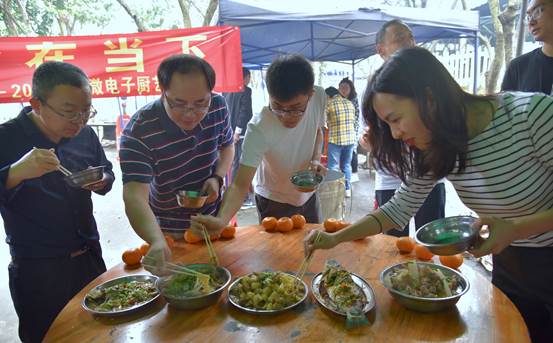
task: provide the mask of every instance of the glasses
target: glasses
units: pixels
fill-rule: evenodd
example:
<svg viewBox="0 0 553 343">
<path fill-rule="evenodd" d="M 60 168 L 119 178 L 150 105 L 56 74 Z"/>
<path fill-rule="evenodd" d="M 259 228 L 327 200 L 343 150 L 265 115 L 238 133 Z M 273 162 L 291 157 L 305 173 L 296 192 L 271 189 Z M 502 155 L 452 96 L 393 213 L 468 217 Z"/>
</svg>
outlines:
<svg viewBox="0 0 553 343">
<path fill-rule="evenodd" d="M 203 114 L 207 113 L 211 104 L 211 96 L 207 99 L 202 100 L 202 103 L 189 107 L 183 104 L 178 103 L 167 96 L 166 93 L 163 93 L 163 97 L 164 97 L 170 109 L 175 112 L 182 114 L 192 112 L 196 114 Z"/>
<path fill-rule="evenodd" d="M 540 5 L 539 5 L 527 13 L 525 18 L 527 23 L 531 21 L 533 21 L 538 20 L 541 16 L 544 10 L 545 5 L 547 5 L 547 3 L 545 3 Z"/>
<path fill-rule="evenodd" d="M 97 114 L 97 112 L 92 106 L 87 110 L 81 112 L 67 113 L 60 112 L 54 108 L 45 101 L 41 100 L 41 104 L 42 103 L 56 114 L 61 117 L 71 122 L 77 122 L 81 120 L 85 120 L 83 121 L 86 122 Z"/>
<path fill-rule="evenodd" d="M 303 116 L 307 108 L 310 98 L 309 96 L 306 104 L 303 110 L 288 110 L 274 109 L 269 103 L 269 110 L 276 115 L 282 117 L 293 117 L 295 118 Z"/>
</svg>

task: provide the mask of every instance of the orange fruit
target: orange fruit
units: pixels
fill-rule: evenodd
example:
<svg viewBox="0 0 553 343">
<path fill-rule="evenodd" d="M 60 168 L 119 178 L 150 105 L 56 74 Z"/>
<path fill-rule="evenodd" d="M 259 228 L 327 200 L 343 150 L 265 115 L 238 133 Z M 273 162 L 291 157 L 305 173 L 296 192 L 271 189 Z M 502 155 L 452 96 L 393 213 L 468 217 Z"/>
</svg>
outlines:
<svg viewBox="0 0 553 343">
<path fill-rule="evenodd" d="M 325 220 L 323 224 L 324 227 L 326 232 L 334 232 L 338 230 L 338 222 L 336 219 L 332 218 L 329 218 Z"/>
<path fill-rule="evenodd" d="M 416 245 L 414 249 L 415 250 L 415 254 L 418 259 L 427 261 L 433 259 L 431 258 L 435 255 L 431 252 L 425 247 L 421 245 Z"/>
<path fill-rule="evenodd" d="M 293 223 L 293 228 L 296 229 L 302 229 L 305 225 L 306 224 L 306 220 L 304 216 L 299 214 L 296 214 L 292 216 L 291 219 Z"/>
<path fill-rule="evenodd" d="M 416 243 L 414 239 L 410 237 L 401 237 L 396 240 L 396 246 L 400 252 L 400 253 L 407 254 L 411 252 L 415 249 Z"/>
<path fill-rule="evenodd" d="M 280 232 L 287 232 L 293 229 L 294 224 L 293 223 L 292 219 L 291 219 L 288 217 L 281 217 L 277 222 L 277 230 Z"/>
<path fill-rule="evenodd" d="M 167 244 L 169 248 L 169 249 L 173 249 L 174 245 L 175 245 L 175 241 L 174 240 L 171 236 L 165 235 L 165 237 Z"/>
<path fill-rule="evenodd" d="M 148 252 L 150 248 L 150 244 L 149 243 L 145 243 L 141 245 L 139 249 L 143 257 L 144 256 L 148 253 Z"/>
<path fill-rule="evenodd" d="M 122 255 L 122 259 L 125 264 L 129 266 L 134 266 L 140 264 L 142 258 L 142 254 L 139 248 L 134 248 L 136 249 L 131 249 L 124 251 Z"/>
<path fill-rule="evenodd" d="M 266 231 L 271 232 L 276 230 L 277 223 L 277 219 L 274 217 L 265 217 L 262 221 L 262 226 L 264 227 Z"/>
<path fill-rule="evenodd" d="M 343 229 L 350 225 L 351 225 L 351 224 L 345 221 L 341 220 L 340 220 L 338 221 L 337 222 L 337 226 L 336 224 L 337 229 L 336 231 L 342 230 Z"/>
<path fill-rule="evenodd" d="M 190 230 L 186 230 L 184 234 L 184 239 L 187 243 L 191 243 L 192 244 L 197 243 L 203 240 L 201 237 L 197 236 Z"/>
<path fill-rule="evenodd" d="M 234 238 L 236 231 L 236 227 L 232 226 L 228 226 L 224 228 L 221 233 L 221 238 L 229 239 Z"/>
<path fill-rule="evenodd" d="M 457 255 L 445 256 L 439 256 L 440 263 L 444 265 L 451 268 L 456 269 L 462 265 L 464 260 L 462 255 L 460 254 L 455 254 Z"/>
</svg>

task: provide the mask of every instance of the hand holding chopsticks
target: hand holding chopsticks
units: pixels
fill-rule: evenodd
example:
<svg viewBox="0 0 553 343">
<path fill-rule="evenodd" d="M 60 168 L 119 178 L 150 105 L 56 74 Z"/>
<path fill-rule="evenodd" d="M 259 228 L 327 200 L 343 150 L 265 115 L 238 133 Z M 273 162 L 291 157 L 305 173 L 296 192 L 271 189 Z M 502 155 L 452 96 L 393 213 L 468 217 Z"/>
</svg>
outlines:
<svg viewBox="0 0 553 343">
<path fill-rule="evenodd" d="M 299 270 L 296 276 L 301 280 L 304 276 L 310 263 L 314 253 L 314 250 L 311 250 L 304 258 Z M 320 231 L 316 230 L 315 233 L 314 243 L 317 243 L 319 240 L 321 235 Z"/>
</svg>

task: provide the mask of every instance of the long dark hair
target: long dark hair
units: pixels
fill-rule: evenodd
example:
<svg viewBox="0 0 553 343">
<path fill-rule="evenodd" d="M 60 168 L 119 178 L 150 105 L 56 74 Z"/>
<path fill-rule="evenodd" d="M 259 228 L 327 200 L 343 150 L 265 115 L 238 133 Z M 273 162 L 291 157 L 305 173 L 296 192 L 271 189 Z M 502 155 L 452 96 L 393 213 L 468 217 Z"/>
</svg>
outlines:
<svg viewBox="0 0 553 343">
<path fill-rule="evenodd" d="M 343 82 L 344 83 L 348 84 L 350 88 L 350 92 L 347 98 L 348 100 L 352 101 L 357 98 L 357 93 L 355 89 L 354 83 L 347 77 L 344 77 L 339 83 L 340 86 Z"/>
<path fill-rule="evenodd" d="M 466 166 L 468 135 L 466 105 L 476 101 L 493 101 L 495 96 L 478 96 L 465 92 L 455 81 L 444 66 L 426 49 L 417 47 L 399 50 L 375 73 L 369 83 L 362 102 L 362 113 L 369 127 L 368 137 L 373 158 L 385 169 L 397 175 L 405 182 L 408 175 L 418 177 L 429 174 L 438 179 L 446 176 L 456 168 L 456 172 L 462 172 Z M 376 93 L 385 93 L 410 98 L 417 103 L 421 120 L 431 133 L 431 142 L 429 148 L 423 152 L 415 148 L 410 148 L 403 142 L 392 137 L 390 126 L 379 118 L 373 106 L 373 99 Z"/>
</svg>

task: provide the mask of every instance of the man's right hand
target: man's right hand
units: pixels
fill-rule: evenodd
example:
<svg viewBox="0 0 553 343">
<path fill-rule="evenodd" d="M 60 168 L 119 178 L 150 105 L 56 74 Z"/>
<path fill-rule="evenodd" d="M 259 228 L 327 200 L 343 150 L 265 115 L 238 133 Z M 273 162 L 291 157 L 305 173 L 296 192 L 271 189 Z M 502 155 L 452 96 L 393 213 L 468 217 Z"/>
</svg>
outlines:
<svg viewBox="0 0 553 343">
<path fill-rule="evenodd" d="M 10 167 L 10 177 L 22 181 L 40 177 L 50 172 L 57 170 L 60 164 L 60 163 L 53 149 L 43 149 L 33 148 Z"/>
<path fill-rule="evenodd" d="M 172 254 L 170 250 L 164 237 L 162 236 L 161 240 L 159 240 L 152 242 L 149 251 L 143 259 L 143 264 L 145 269 L 151 273 L 155 275 L 161 276 L 170 274 L 166 268 L 166 263 L 172 261 Z"/>
<path fill-rule="evenodd" d="M 191 217 L 191 224 L 190 228 L 194 234 L 200 237 L 203 237 L 202 231 L 204 225 L 210 235 L 219 235 L 221 231 L 228 223 L 223 222 L 220 218 L 209 215 L 195 215 Z"/>
</svg>

